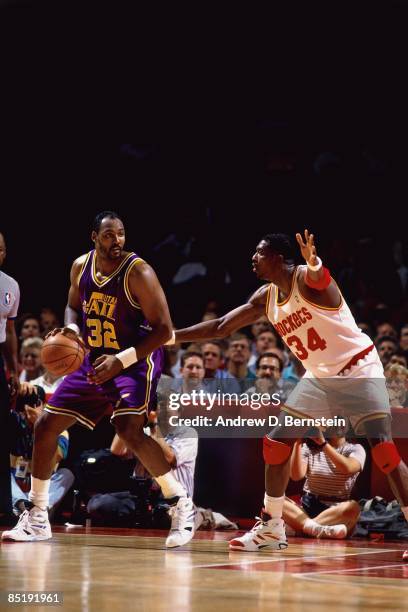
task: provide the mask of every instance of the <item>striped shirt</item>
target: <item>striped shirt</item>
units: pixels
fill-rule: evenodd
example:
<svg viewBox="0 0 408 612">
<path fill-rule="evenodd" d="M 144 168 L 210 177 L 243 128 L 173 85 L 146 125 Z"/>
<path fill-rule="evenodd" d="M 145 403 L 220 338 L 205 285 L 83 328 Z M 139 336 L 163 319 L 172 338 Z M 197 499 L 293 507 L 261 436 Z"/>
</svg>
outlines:
<svg viewBox="0 0 408 612">
<path fill-rule="evenodd" d="M 306 444 L 303 444 L 301 451 L 302 460 L 307 462 L 306 480 L 304 484 L 304 491 L 320 497 L 336 497 L 341 500 L 345 500 L 349 499 L 352 490 L 358 476 L 359 472 L 351 475 L 340 473 L 334 464 L 327 456 L 324 450 L 310 450 Z M 353 444 L 346 441 L 343 446 L 335 450 L 344 457 L 351 457 L 357 460 L 361 466 L 360 471 L 364 468 L 366 453 L 363 447 L 359 444 Z"/>
</svg>

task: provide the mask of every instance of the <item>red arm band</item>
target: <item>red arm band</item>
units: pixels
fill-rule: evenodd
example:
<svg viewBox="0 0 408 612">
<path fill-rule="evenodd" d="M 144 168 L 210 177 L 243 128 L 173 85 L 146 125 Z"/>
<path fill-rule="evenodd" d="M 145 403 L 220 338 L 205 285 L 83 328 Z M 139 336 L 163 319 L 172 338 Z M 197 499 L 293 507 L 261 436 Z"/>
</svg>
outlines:
<svg viewBox="0 0 408 612">
<path fill-rule="evenodd" d="M 327 288 L 330 284 L 331 280 L 331 276 L 329 270 L 323 266 L 323 275 L 317 281 L 312 279 L 309 274 L 309 270 L 308 269 L 305 278 L 305 282 L 307 286 L 313 289 L 319 290 L 323 290 Z"/>
</svg>

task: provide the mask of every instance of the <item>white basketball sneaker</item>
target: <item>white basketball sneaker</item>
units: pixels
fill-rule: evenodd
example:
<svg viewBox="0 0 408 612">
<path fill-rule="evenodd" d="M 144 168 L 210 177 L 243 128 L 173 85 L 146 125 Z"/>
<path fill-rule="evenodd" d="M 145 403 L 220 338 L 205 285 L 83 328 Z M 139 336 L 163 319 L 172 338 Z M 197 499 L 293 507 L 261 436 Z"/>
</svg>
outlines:
<svg viewBox="0 0 408 612">
<path fill-rule="evenodd" d="M 196 511 L 192 499 L 187 497 L 180 497 L 176 505 L 170 509 L 171 521 L 171 527 L 166 542 L 166 547 L 170 548 L 184 545 L 190 541 L 194 534 L 194 527 Z"/>
<path fill-rule="evenodd" d="M 52 537 L 51 528 L 48 518 L 48 512 L 35 506 L 29 510 L 25 510 L 21 515 L 18 522 L 13 529 L 3 532 L 1 536 L 2 540 L 25 541 L 34 541 L 47 540 Z"/>
<path fill-rule="evenodd" d="M 253 528 L 248 532 L 239 538 L 235 538 L 229 542 L 229 549 L 254 552 L 264 549 L 281 550 L 286 549 L 288 545 L 286 537 L 284 520 L 280 519 L 272 519 L 263 509 L 260 517 L 255 517 L 258 519 Z"/>
<path fill-rule="evenodd" d="M 319 538 L 338 539 L 342 539 L 346 538 L 347 534 L 347 529 L 346 525 L 342 524 L 338 524 L 336 525 L 331 525 L 321 526 L 321 530 L 316 534 L 318 539 Z"/>
</svg>

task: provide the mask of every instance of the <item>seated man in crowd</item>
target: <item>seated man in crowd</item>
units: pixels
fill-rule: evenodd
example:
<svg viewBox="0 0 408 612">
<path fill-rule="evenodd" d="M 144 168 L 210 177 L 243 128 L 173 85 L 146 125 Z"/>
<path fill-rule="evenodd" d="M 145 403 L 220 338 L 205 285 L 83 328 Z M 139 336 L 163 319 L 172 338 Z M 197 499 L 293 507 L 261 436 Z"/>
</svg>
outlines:
<svg viewBox="0 0 408 612">
<path fill-rule="evenodd" d="M 30 488 L 31 465 L 34 436 L 34 425 L 42 414 L 45 398 L 45 393 L 41 387 L 22 382 L 19 396 L 16 402 L 16 409 L 11 411 L 10 418 L 10 444 L 11 452 L 10 456 L 11 474 L 12 502 L 16 513 L 21 514 L 26 508 L 31 507 L 27 494 Z M 72 486 L 74 481 L 74 477 L 71 471 L 65 468 L 58 469 L 58 465 L 62 459 L 67 458 L 69 439 L 68 431 L 63 431 L 58 439 L 58 447 L 54 459 L 54 471 L 51 478 L 50 491 L 50 503 L 49 510 L 51 514 Z"/>
<path fill-rule="evenodd" d="M 273 349 L 278 348 L 279 344 L 278 338 L 275 333 L 272 329 L 263 330 L 256 336 L 254 344 L 254 349 L 248 363 L 248 366 L 251 371 L 255 373 L 256 366 L 256 362 L 260 355 Z"/>
<path fill-rule="evenodd" d="M 288 381 L 282 380 L 283 362 L 278 353 L 271 350 L 260 355 L 256 362 L 256 376 L 255 385 L 247 390 L 247 394 L 268 394 L 271 396 L 275 394 L 279 394 L 280 402 L 284 402 L 289 392 L 293 389 L 294 385 Z"/>
<path fill-rule="evenodd" d="M 227 372 L 228 378 L 236 381 L 237 385 L 237 392 L 247 392 L 247 389 L 254 384 L 253 383 L 256 377 L 254 373 L 249 370 L 248 364 L 251 354 L 249 338 L 244 334 L 236 331 L 229 339 L 229 344 L 227 354 L 228 361 L 227 364 Z M 236 392 L 232 385 L 230 385 L 230 392 Z"/>
<path fill-rule="evenodd" d="M 346 441 L 343 431 L 331 429 L 325 436 L 319 430 L 314 437 L 308 438 L 306 442 L 296 441 L 292 453 L 290 465 L 290 477 L 296 481 L 306 478 L 300 507 L 287 497 L 284 503 L 283 514 L 284 521 L 294 530 L 312 537 L 343 539 L 352 533 L 360 514 L 359 504 L 349 498 L 359 473 L 363 470 L 366 456 L 364 448 L 359 444 L 353 444 Z"/>
<path fill-rule="evenodd" d="M 390 363 L 385 369 L 386 383 L 390 399 L 390 403 L 391 407 L 408 407 L 408 369 L 402 365 Z"/>
</svg>

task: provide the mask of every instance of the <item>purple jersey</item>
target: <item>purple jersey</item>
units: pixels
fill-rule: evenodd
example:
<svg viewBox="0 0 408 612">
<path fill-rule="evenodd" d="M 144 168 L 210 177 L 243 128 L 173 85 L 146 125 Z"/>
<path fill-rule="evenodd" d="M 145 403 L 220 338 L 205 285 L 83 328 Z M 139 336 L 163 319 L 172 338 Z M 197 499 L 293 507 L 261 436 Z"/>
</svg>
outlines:
<svg viewBox="0 0 408 612">
<path fill-rule="evenodd" d="M 88 253 L 80 274 L 79 285 L 80 297 L 82 305 L 83 317 L 82 335 L 91 352 L 91 362 L 103 354 L 113 354 L 135 345 L 144 336 L 152 329 L 144 315 L 140 306 L 131 295 L 129 287 L 129 274 L 133 266 L 143 261 L 134 253 L 128 253 L 112 274 L 99 280 L 96 275 L 96 252 L 93 250 Z"/>
<path fill-rule="evenodd" d="M 151 329 L 139 305 L 130 294 L 128 279 L 131 267 L 142 261 L 135 253 L 128 253 L 112 274 L 101 280 L 97 279 L 95 265 L 95 251 L 91 251 L 87 256 L 80 274 L 79 287 L 83 313 L 83 337 L 90 350 L 79 369 L 65 377 L 44 409 L 48 412 L 73 418 L 91 430 L 104 414 L 111 414 L 113 419 L 128 415 L 144 415 L 156 406 L 156 390 L 163 366 L 163 347 L 157 349 L 102 385 L 94 385 L 89 383 L 87 375 L 92 368 L 92 364 L 99 355 L 115 353 L 136 344 L 138 340 L 147 334 Z"/>
</svg>

